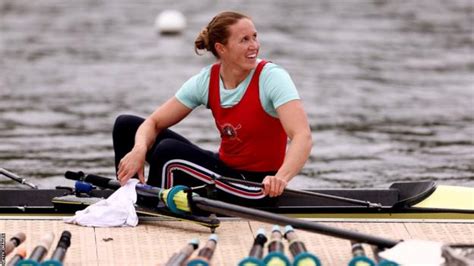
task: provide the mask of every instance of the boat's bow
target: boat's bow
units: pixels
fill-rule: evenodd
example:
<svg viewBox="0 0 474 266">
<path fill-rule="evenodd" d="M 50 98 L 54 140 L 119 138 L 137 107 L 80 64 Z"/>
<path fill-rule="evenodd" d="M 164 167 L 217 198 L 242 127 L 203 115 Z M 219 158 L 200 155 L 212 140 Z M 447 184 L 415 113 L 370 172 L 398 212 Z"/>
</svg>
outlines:
<svg viewBox="0 0 474 266">
<path fill-rule="evenodd" d="M 418 208 L 442 208 L 460 210 L 469 210 L 474 212 L 474 188 L 472 187 L 449 186 L 445 185 L 438 185 L 435 191 L 418 203 L 412 206 Z"/>
</svg>

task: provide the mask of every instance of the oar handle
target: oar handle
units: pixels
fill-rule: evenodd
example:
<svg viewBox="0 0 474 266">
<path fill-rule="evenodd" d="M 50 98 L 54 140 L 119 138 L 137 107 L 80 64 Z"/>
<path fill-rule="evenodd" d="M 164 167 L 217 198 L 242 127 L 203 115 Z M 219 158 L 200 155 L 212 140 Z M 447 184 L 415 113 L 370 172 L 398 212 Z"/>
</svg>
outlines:
<svg viewBox="0 0 474 266">
<path fill-rule="evenodd" d="M 80 171 L 78 172 L 66 171 L 64 176 L 68 179 L 87 182 L 102 188 L 106 188 L 116 190 L 120 188 L 121 186 L 119 181 L 105 177 L 100 176 L 91 174 L 87 174 L 87 175 Z M 161 190 L 158 188 L 154 187 L 144 184 L 137 184 L 136 188 L 138 193 L 145 196 L 151 196 L 153 195 L 157 197 Z"/>
<path fill-rule="evenodd" d="M 331 199 L 351 203 L 353 204 L 365 206 L 369 208 L 382 208 L 382 204 L 378 203 L 373 203 L 369 201 L 366 201 L 349 198 L 332 195 L 324 193 L 313 192 L 311 191 L 298 190 L 287 188 L 283 190 L 288 193 L 299 194 L 317 197 Z M 263 184 L 261 183 L 245 180 L 227 177 L 216 177 L 217 180 L 228 182 L 233 182 L 245 185 L 263 188 Z"/>
<path fill-rule="evenodd" d="M 86 175 L 85 173 L 81 171 L 77 172 L 70 171 L 66 171 L 64 176 L 68 179 L 72 180 L 83 181 L 93 184 L 102 188 L 107 188 L 116 190 L 117 189 L 121 187 L 120 183 L 116 180 L 115 180 L 108 178 L 95 175 L 89 174 Z"/>
</svg>

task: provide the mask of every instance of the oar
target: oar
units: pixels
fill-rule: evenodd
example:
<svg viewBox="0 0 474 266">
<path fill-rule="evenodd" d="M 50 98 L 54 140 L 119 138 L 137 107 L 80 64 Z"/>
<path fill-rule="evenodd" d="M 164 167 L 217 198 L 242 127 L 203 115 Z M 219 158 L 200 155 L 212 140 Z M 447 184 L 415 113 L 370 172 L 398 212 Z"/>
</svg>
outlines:
<svg viewBox="0 0 474 266">
<path fill-rule="evenodd" d="M 24 266 L 39 265 L 43 257 L 47 254 L 50 247 L 54 239 L 54 233 L 50 232 L 45 235 L 40 239 L 40 243 L 34 248 L 30 255 L 28 259 L 20 261 L 17 265 L 18 266 Z"/>
<path fill-rule="evenodd" d="M 63 265 L 64 260 L 66 255 L 66 253 L 71 244 L 71 232 L 66 230 L 62 232 L 62 233 L 55 249 L 50 259 L 42 263 L 42 265 L 48 266 L 59 265 Z"/>
<path fill-rule="evenodd" d="M 174 253 L 170 259 L 166 262 L 165 266 L 180 266 L 184 264 L 185 262 L 199 246 L 199 239 L 195 238 L 188 242 L 189 243 L 177 253 Z"/>
<path fill-rule="evenodd" d="M 250 208 L 237 205 L 216 200 L 207 199 L 196 194 L 189 195 L 183 191 L 191 190 L 184 186 L 179 186 L 168 189 L 162 189 L 145 185 L 141 185 L 137 187 L 137 193 L 145 193 L 157 197 L 172 211 L 179 214 L 184 213 L 191 213 L 197 211 L 202 211 L 230 216 L 243 218 L 281 225 L 291 225 L 296 229 L 300 229 L 308 231 L 369 244 L 378 246 L 382 248 L 389 248 L 395 246 L 399 241 L 370 235 L 337 228 L 300 219 L 285 216 L 260 210 Z M 86 175 L 85 181 L 101 187 L 107 187 L 107 184 L 118 184 L 117 180 L 91 175 Z M 84 180 L 84 175 L 84 173 L 76 173 L 67 171 L 65 175 L 68 179 Z"/>
<path fill-rule="evenodd" d="M 38 187 L 36 185 L 29 182 L 24 178 L 22 178 L 15 174 L 3 168 L 0 168 L 0 174 L 2 174 L 7 177 L 21 184 L 23 184 L 29 186 L 29 187 L 34 189 L 38 189 Z"/>
<path fill-rule="evenodd" d="M 186 263 L 186 266 L 209 266 L 217 245 L 218 238 L 216 234 L 211 234 L 206 243 L 204 247 L 200 249 L 197 255 L 197 257 L 190 260 Z"/>
<path fill-rule="evenodd" d="M 187 197 L 187 193 L 183 192 L 183 189 L 188 187 L 180 186 L 169 189 L 163 189 L 143 184 L 136 184 L 137 202 L 137 213 L 139 213 L 156 216 L 157 215 L 172 217 L 196 223 L 203 226 L 210 228 L 212 233 L 220 225 L 220 221 L 215 216 L 203 215 L 198 214 L 190 210 L 186 197 Z M 115 179 L 112 179 L 100 176 L 88 174 L 87 175 L 82 172 L 78 172 L 66 171 L 65 178 L 73 180 L 87 182 L 101 188 L 106 188 L 116 190 L 121 187 L 120 183 Z M 174 201 L 173 199 L 179 199 L 183 198 L 183 203 Z M 61 200 L 56 200 L 55 203 L 61 203 Z M 164 203 L 169 199 L 169 204 Z"/>
<path fill-rule="evenodd" d="M 190 204 L 195 206 L 197 209 L 213 213 L 216 213 L 224 215 L 243 218 L 282 225 L 290 225 L 295 228 L 344 239 L 352 240 L 378 246 L 382 248 L 389 248 L 398 244 L 401 240 L 394 240 L 370 235 L 337 228 L 309 221 L 285 216 L 260 210 L 241 206 L 233 204 L 205 198 L 198 196 L 192 196 Z"/>
<path fill-rule="evenodd" d="M 87 175 L 81 171 L 78 172 L 66 171 L 65 176 L 67 179 L 87 182 L 102 188 L 107 188 L 115 190 L 120 189 L 121 185 L 119 181 L 115 179 L 112 179 L 96 175 L 88 174 Z M 137 189 L 139 194 L 145 196 L 152 196 L 156 197 L 160 193 L 162 189 L 143 184 L 137 184 Z"/>
<path fill-rule="evenodd" d="M 278 225 L 274 225 L 272 229 L 270 240 L 267 245 L 268 249 L 268 254 L 263 258 L 265 265 L 271 265 L 290 266 L 291 264 L 288 258 L 284 253 L 285 249 L 283 242 L 283 235 Z"/>
<path fill-rule="evenodd" d="M 248 256 L 241 260 L 238 264 L 238 266 L 266 266 L 263 262 L 263 258 L 264 246 L 268 239 L 265 235 L 265 231 L 263 228 L 259 228 L 258 231 L 248 255 Z"/>
<path fill-rule="evenodd" d="M 331 199 L 351 203 L 357 205 L 365 206 L 369 208 L 382 208 L 382 204 L 378 203 L 373 203 L 369 201 L 366 201 L 343 197 L 322 193 L 308 191 L 291 189 L 289 188 L 285 188 L 284 191 L 289 193 L 312 196 L 317 197 Z M 250 186 L 263 188 L 263 183 L 254 182 L 246 180 L 227 177 L 218 176 L 214 178 L 220 181 L 237 183 Z"/>
<path fill-rule="evenodd" d="M 18 249 L 17 247 L 16 255 L 14 255 L 6 265 L 9 266 L 16 266 L 19 262 L 25 258 L 27 253 L 26 254 L 26 249 L 23 247 L 19 247 Z"/>
<path fill-rule="evenodd" d="M 407 265 L 412 261 L 416 261 L 406 255 L 417 249 L 416 265 L 428 262 L 429 265 L 438 265 L 442 262 L 441 251 L 442 243 L 430 241 L 410 240 L 403 241 L 401 240 L 395 240 L 337 228 L 300 219 L 287 217 L 281 215 L 228 203 L 209 199 L 198 196 L 191 196 L 189 205 L 195 205 L 189 209 L 195 208 L 201 210 L 236 217 L 240 217 L 252 220 L 283 225 L 290 225 L 294 228 L 358 242 L 373 245 L 386 250 L 378 254 L 385 259 L 403 265 Z"/>
<path fill-rule="evenodd" d="M 318 257 L 308 251 L 303 241 L 299 240 L 292 226 L 288 225 L 285 228 L 285 232 L 284 237 L 288 240 L 289 244 L 289 249 L 294 259 L 293 266 L 320 266 L 321 263 Z"/>
<path fill-rule="evenodd" d="M 26 235 L 22 232 L 20 232 L 11 237 L 9 241 L 5 243 L 3 247 L 4 249 L 5 255 L 7 255 L 10 253 L 17 247 L 26 240 Z"/>
<path fill-rule="evenodd" d="M 296 229 L 301 229 L 307 231 L 372 245 L 377 246 L 380 250 L 385 249 L 385 251 L 380 253 L 380 257 L 405 265 L 407 260 L 412 258 L 406 255 L 415 249 L 417 253 L 417 263 L 420 264 L 420 259 L 431 262 L 436 260 L 438 266 L 442 260 L 441 253 L 442 243 L 430 241 L 408 240 L 404 241 L 390 239 L 333 227 L 305 220 L 294 218 L 259 210 L 205 198 L 193 193 L 191 189 L 184 186 L 177 186 L 170 189 L 162 189 L 145 185 L 137 186 L 138 191 L 155 196 L 172 211 L 178 213 L 194 213 L 202 211 L 236 217 L 239 217 L 269 223 L 283 225 L 290 225 Z M 102 178 L 102 182 L 106 180 L 112 180 L 107 178 Z M 160 191 L 159 195 L 153 194 L 157 191 Z M 100 185 L 96 183 L 90 182 L 100 187 Z"/>
<path fill-rule="evenodd" d="M 348 266 L 374 266 L 376 265 L 374 261 L 367 257 L 363 247 L 361 243 L 356 243 L 358 242 L 351 241 L 351 252 L 353 257 L 351 259 L 348 264 Z"/>
</svg>

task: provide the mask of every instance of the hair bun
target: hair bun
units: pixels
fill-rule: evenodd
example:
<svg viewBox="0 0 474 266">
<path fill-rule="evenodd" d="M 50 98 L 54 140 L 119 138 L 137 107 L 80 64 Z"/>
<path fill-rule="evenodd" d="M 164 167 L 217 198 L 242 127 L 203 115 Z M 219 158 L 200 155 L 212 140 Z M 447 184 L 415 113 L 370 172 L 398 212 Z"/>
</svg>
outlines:
<svg viewBox="0 0 474 266">
<path fill-rule="evenodd" d="M 206 27 L 202 29 L 200 33 L 200 37 L 201 37 L 204 43 L 205 49 L 208 50 L 209 50 L 209 32 L 207 27 Z"/>
<path fill-rule="evenodd" d="M 209 32 L 207 27 L 204 27 L 199 33 L 196 39 L 195 40 L 195 50 L 196 54 L 200 55 L 199 51 L 197 50 L 205 50 L 209 51 L 210 50 L 209 43 Z"/>
</svg>

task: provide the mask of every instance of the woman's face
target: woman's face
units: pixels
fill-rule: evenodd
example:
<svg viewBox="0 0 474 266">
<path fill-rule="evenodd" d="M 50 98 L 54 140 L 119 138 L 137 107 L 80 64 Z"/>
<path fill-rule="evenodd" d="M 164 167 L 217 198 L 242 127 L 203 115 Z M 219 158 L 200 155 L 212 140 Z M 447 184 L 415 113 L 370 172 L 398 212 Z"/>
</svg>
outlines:
<svg viewBox="0 0 474 266">
<path fill-rule="evenodd" d="M 244 18 L 229 27 L 229 36 L 227 44 L 222 46 L 220 57 L 222 60 L 244 70 L 250 70 L 256 67 L 257 63 L 257 58 L 260 46 L 260 45 L 257 39 L 257 32 L 253 23 L 250 19 Z"/>
</svg>

